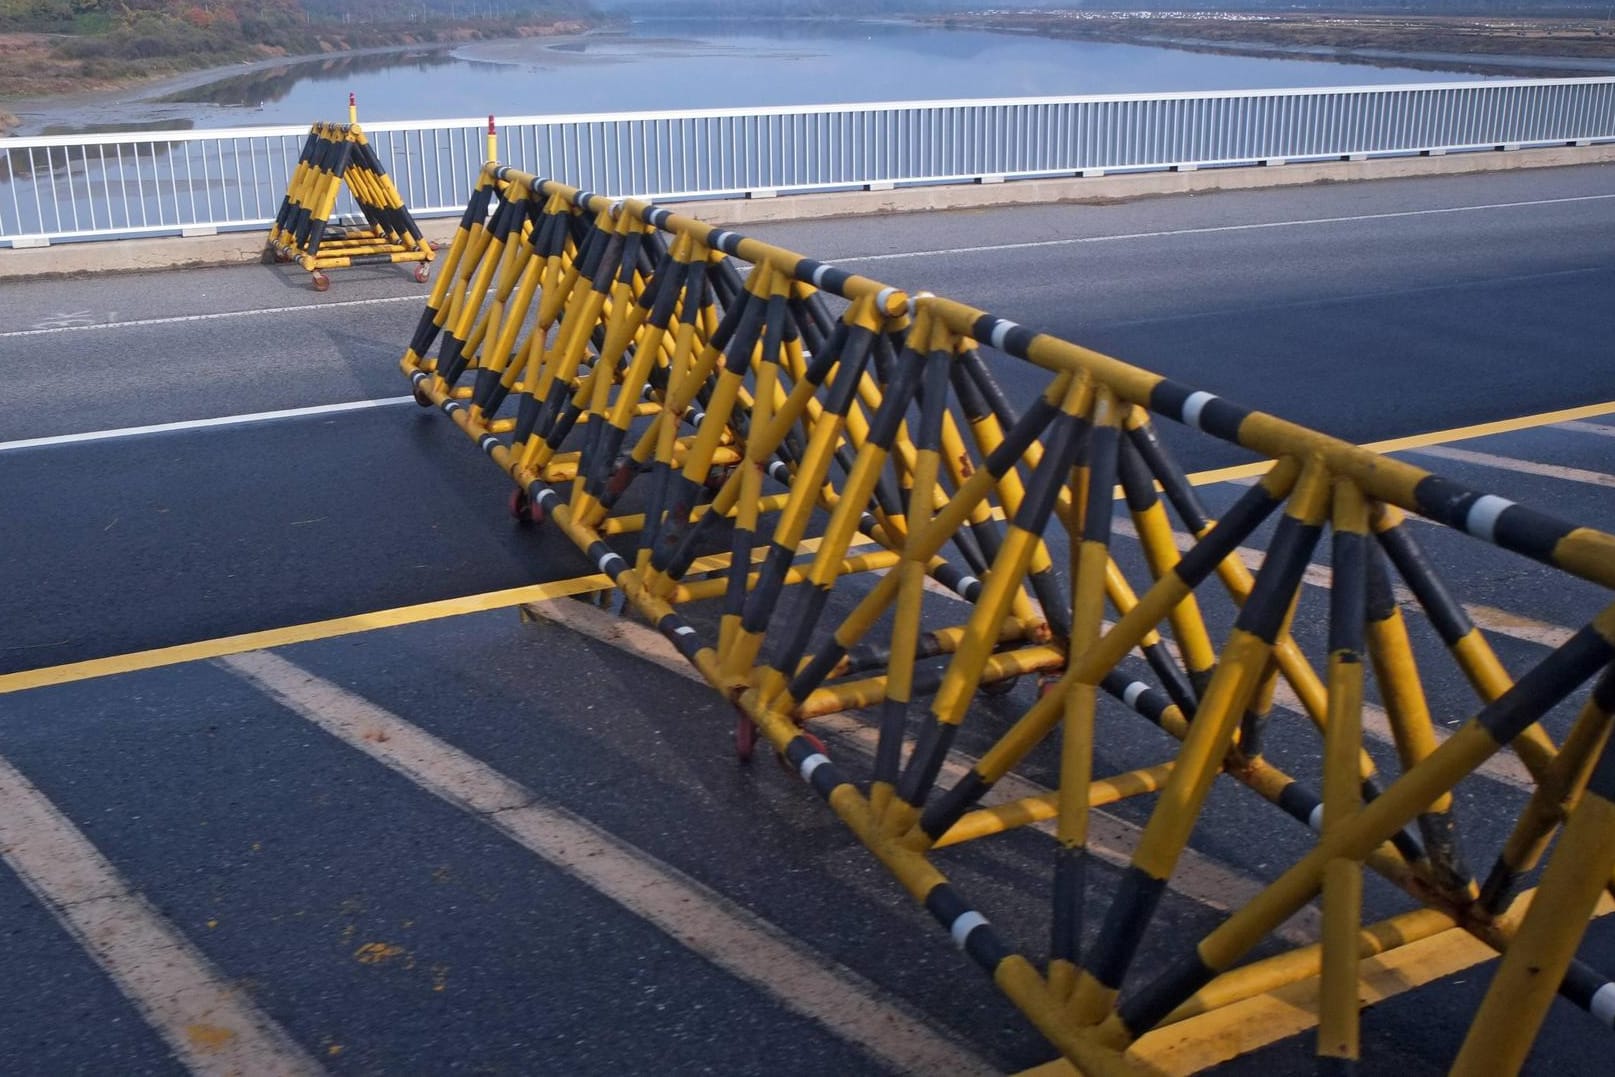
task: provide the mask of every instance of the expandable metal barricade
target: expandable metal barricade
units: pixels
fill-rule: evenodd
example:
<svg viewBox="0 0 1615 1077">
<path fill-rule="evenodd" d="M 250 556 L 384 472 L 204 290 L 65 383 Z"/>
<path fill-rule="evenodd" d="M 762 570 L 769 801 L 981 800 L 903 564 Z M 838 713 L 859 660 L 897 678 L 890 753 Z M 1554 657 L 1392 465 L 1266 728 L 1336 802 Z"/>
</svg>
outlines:
<svg viewBox="0 0 1615 1077">
<path fill-rule="evenodd" d="M 312 274 L 313 287 L 321 292 L 329 288 L 329 277 L 323 270 L 358 265 L 416 262 L 415 280 L 426 283 L 434 253 L 358 124 L 317 123 L 312 126 L 269 235 L 269 244 L 279 261 L 295 260 Z M 344 185 L 367 223 L 365 227 L 333 225 L 331 220 Z"/>
<path fill-rule="evenodd" d="M 1287 984 L 1316 984 L 1319 1064 L 1348 1070 L 1358 1055 L 1359 967 L 1445 932 L 1466 932 L 1505 955 L 1457 1057 L 1456 1073 L 1495 1074 L 1519 1068 L 1556 992 L 1607 1021 L 1612 985 L 1573 955 L 1615 874 L 1614 605 L 1516 679 L 1435 572 L 1403 514 L 1408 511 L 1605 588 L 1615 587 L 1615 540 L 940 297 L 914 295 L 645 203 L 617 202 L 491 165 L 475 190 L 402 364 L 420 403 L 441 409 L 516 483 L 512 512 L 554 524 L 741 714 L 736 744 L 746 754 L 754 727 L 1070 1062 L 1086 1073 L 1160 1072 L 1161 1043 L 1209 1028 L 1239 1051 L 1241 1029 L 1204 1023 Z M 1146 936 L 1217 777 L 1249 789 L 1293 820 L 1294 835 L 1235 833 L 1235 841 L 1294 853 L 1260 892 L 1201 938 Z M 943 872 L 950 846 L 1053 824 L 1046 922 L 993 924 Z M 1454 786 L 1508 748 L 1536 783 L 1482 878 L 1461 857 Z M 1214 516 L 1154 428 L 1159 417 L 1271 458 L 1266 474 Z M 1092 807 L 1155 796 L 1132 861 L 1107 886 L 1088 846 Z M 1422 609 L 1475 699 L 1428 698 L 1404 606 Z M 814 717 L 855 708 L 870 712 L 872 752 L 830 750 L 811 732 Z M 1399 768 L 1381 775 L 1363 737 L 1370 668 Z M 1268 936 L 1321 893 L 1321 941 L 1283 950 Z M 993 787 L 1031 762 L 1058 776 L 1053 791 L 1005 799 Z M 1300 587 L 1327 530 L 1333 583 L 1323 600 Z M 992 370 L 1039 378 L 1040 392 L 1013 403 Z M 1031 673 L 1044 689 L 978 701 Z M 1458 708 L 1472 717 L 1444 738 L 1432 717 Z M 1536 886 L 1520 891 L 1561 826 L 1557 848 Z M 1242 559 L 1276 517 L 1258 572 Z M 1132 714 L 1156 733 L 1106 734 Z M 1554 709 L 1594 677 L 1572 716 Z M 1105 775 L 1098 761 L 1152 755 Z M 1364 895 L 1369 871 L 1395 888 Z M 1268 724 L 1283 709 L 1303 721 Z"/>
</svg>

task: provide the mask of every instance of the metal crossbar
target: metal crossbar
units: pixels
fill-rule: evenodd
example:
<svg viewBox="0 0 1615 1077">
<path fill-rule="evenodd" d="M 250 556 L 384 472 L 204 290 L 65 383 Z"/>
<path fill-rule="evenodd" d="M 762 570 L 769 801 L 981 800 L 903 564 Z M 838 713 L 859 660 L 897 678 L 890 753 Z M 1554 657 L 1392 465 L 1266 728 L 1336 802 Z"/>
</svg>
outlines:
<svg viewBox="0 0 1615 1077">
<path fill-rule="evenodd" d="M 939 101 L 522 117 L 504 120 L 501 155 L 507 163 L 608 195 L 667 200 L 1196 167 L 1589 143 L 1615 139 L 1615 77 L 1337 88 Z M 26 246 L 61 240 L 261 228 L 268 226 L 296 165 L 306 126 L 0 139 L 0 244 Z M 458 213 L 484 162 L 483 118 L 366 124 L 377 153 L 417 217 Z"/>
<path fill-rule="evenodd" d="M 476 187 L 402 363 L 420 403 L 445 413 L 515 483 L 512 512 L 557 528 L 738 712 L 737 747 L 745 754 L 758 733 L 1051 1042 L 1085 1073 L 1155 1073 L 1150 1037 L 1176 1023 L 1303 980 L 1317 985 L 1318 1053 L 1341 1071 L 1358 1055 L 1359 963 L 1456 927 L 1505 956 L 1456 1059 L 1458 1074 L 1510 1073 L 1521 1066 L 1556 992 L 1607 1024 L 1615 983 L 1575 956 L 1585 926 L 1615 891 L 1615 536 L 1558 519 L 944 298 L 914 295 L 640 201 L 616 201 L 492 166 Z M 1405 513 L 1587 583 L 1586 623 L 1560 646 L 1511 674 L 1425 555 Z M 1277 867 L 1270 884 L 1209 931 L 1167 914 L 1170 887 L 1196 826 L 1263 850 Z M 1213 510 L 1155 431 L 1160 419 L 1271 459 L 1264 477 Z M 1534 781 L 1530 794 L 1485 800 L 1514 820 L 1504 835 L 1453 795 L 1503 750 L 1515 751 Z M 1088 850 L 1091 809 L 1126 799 L 1148 818 L 1126 868 L 1111 871 Z M 1277 828 L 1211 809 L 1214 785 L 1244 789 L 1276 809 Z M 1318 944 L 1274 951 L 1279 927 L 1316 897 L 1323 900 Z M 871 753 L 828 748 L 812 731 L 832 711 L 866 726 Z M 1013 853 L 1016 883 L 998 888 L 969 854 L 982 840 Z M 1382 771 L 1366 741 L 1364 710 L 1377 699 L 1395 765 Z M 1011 365 L 1039 381 L 1040 393 L 1012 400 L 991 373 Z M 1027 766 L 1048 777 L 1050 792 L 1001 796 Z M 1328 588 L 1303 588 L 1313 557 L 1328 561 Z M 1253 575 L 1239 552 L 1265 539 L 1266 553 Z M 1445 737 L 1435 715 L 1469 716 Z M 1027 833 L 1036 825 L 1053 831 L 1052 849 Z M 1461 677 L 1428 674 L 1449 659 Z"/>
</svg>

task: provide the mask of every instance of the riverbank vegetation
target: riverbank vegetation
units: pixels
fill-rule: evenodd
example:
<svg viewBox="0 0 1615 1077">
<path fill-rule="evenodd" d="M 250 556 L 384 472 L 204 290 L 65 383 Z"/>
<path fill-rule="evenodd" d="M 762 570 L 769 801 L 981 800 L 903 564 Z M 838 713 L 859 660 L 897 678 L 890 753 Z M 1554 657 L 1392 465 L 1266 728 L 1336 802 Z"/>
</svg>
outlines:
<svg viewBox="0 0 1615 1077">
<path fill-rule="evenodd" d="M 130 81 L 233 62 L 377 47 L 423 45 L 500 37 L 581 32 L 597 24 L 600 18 L 585 0 L 350 0 L 0 0 L 0 100 L 106 89 Z"/>
</svg>

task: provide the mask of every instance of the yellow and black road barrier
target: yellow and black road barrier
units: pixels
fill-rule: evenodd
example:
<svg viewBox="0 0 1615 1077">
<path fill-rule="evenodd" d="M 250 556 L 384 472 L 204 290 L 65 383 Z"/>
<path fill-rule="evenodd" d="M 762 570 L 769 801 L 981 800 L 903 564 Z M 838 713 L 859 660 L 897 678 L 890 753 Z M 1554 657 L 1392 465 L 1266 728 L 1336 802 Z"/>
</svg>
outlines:
<svg viewBox="0 0 1615 1077">
<path fill-rule="evenodd" d="M 313 287 L 322 292 L 330 286 L 326 269 L 372 264 L 416 262 L 415 279 L 425 283 L 434 251 L 404 203 L 396 187 L 356 121 L 346 124 L 316 123 L 311 128 L 269 235 L 269 246 L 280 261 L 295 260 L 312 274 Z M 345 187 L 366 223 L 346 226 L 332 222 L 339 197 Z"/>
<path fill-rule="evenodd" d="M 1615 584 L 1615 536 L 1567 523 L 944 298 L 916 295 L 638 201 L 618 202 L 491 165 L 474 191 L 402 364 L 420 404 L 442 410 L 514 481 L 511 512 L 556 526 L 737 710 L 741 753 L 759 733 L 1068 1060 L 1086 1074 L 1161 1072 L 1196 1037 L 1226 1058 L 1262 1042 L 1244 1004 L 1311 985 L 1321 1069 L 1349 1072 L 1357 1058 L 1363 969 L 1397 959 L 1417 983 L 1439 974 L 1420 945 L 1444 933 L 1470 936 L 1505 956 L 1466 1039 L 1455 1047 L 1458 1073 L 1504 1073 L 1520 1067 L 1556 993 L 1609 1024 L 1615 987 L 1575 954 L 1589 919 L 1608 910 L 1615 871 L 1614 604 L 1529 668 L 1510 673 L 1433 568 L 1403 516 L 1407 512 L 1586 582 L 1602 604 Z M 1259 893 L 1198 938 L 1162 912 L 1196 825 L 1269 853 L 1275 869 Z M 1034 842 L 1033 826 L 1053 831 L 1054 846 L 1015 845 L 1017 870 L 1043 863 L 1044 913 L 979 908 L 945 872 L 980 841 Z M 1155 430 L 1161 418 L 1270 459 L 1261 479 L 1213 515 Z M 1514 752 L 1534 781 L 1505 840 L 1463 830 L 1463 795 L 1498 752 Z M 1129 863 L 1118 872 L 1088 848 L 1091 809 L 1125 799 L 1147 819 Z M 1253 793 L 1289 821 L 1250 834 L 1205 808 L 1219 782 Z M 843 710 L 866 714 L 873 752 L 831 751 L 812 733 L 814 718 Z M 1323 904 L 1315 944 L 1285 949 L 1279 927 L 1316 898 Z M 1051 776 L 1049 791 L 1009 798 L 994 788 L 1024 765 Z M 1013 400 L 992 374 L 1011 365 L 1042 389 Z M 1305 590 L 1315 556 L 1329 561 L 1329 587 Z M 1266 535 L 1266 552 L 1254 574 L 1243 558 Z M 1429 675 L 1447 653 L 1459 675 Z M 1450 736 L 1435 720 L 1468 717 Z"/>
</svg>

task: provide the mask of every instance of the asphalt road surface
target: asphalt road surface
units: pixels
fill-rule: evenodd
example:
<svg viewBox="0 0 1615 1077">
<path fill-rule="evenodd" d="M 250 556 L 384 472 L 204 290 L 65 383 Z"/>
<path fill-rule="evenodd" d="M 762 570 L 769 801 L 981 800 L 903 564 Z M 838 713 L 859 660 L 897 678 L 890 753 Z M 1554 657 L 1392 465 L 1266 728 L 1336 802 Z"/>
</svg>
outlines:
<svg viewBox="0 0 1615 1077">
<path fill-rule="evenodd" d="M 632 638 L 579 630 L 589 608 L 562 600 L 558 624 L 502 609 L 293 643 L 244 654 L 26 688 L 11 674 L 566 579 L 590 569 L 557 534 L 511 526 L 502 506 L 509 485 L 441 416 L 414 408 L 396 364 L 424 297 L 403 271 L 341 271 L 322 295 L 295 268 L 259 266 L 7 284 L 0 312 L 0 579 L 0 805 L 1 1072 L 679 1072 L 766 1073 L 1012 1071 L 1045 1061 L 1052 1052 L 793 778 L 768 764 L 735 765 L 722 706 Z M 753 234 L 907 288 L 947 295 L 1360 443 L 1615 402 L 1615 166 L 1186 197 L 764 226 Z M 1615 531 L 1614 418 L 1592 414 L 1410 451 L 1409 460 L 1558 514 Z M 1468 603 L 1522 614 L 1494 637 L 1514 669 L 1598 608 L 1593 589 L 1425 528 L 1432 559 Z M 1271 810 L 1219 792 L 1216 819 L 1195 841 L 1198 874 L 1168 898 L 1166 921 L 1203 930 L 1306 840 L 1251 847 Z M 1380 1003 L 1364 1019 L 1365 1055 L 1411 1074 L 1441 1072 L 1485 983 L 1484 967 Z M 1606 1073 L 1610 1032 L 1561 1002 L 1532 1064 L 1564 1074 Z M 973 889 L 1013 906 L 1046 849 L 1033 836 L 960 867 Z M 1522 794 L 1518 776 L 1498 770 L 1465 795 L 1481 834 L 1505 827 Z M 1307 1071 L 1304 1035 L 1231 1064 L 1238 1073 Z M 1243 463 L 1240 450 L 1172 434 L 1191 470 Z M 1615 970 L 1615 931 L 1592 928 L 1585 952 Z M 998 372 L 1013 394 L 1033 384 L 1008 364 Z"/>
</svg>

